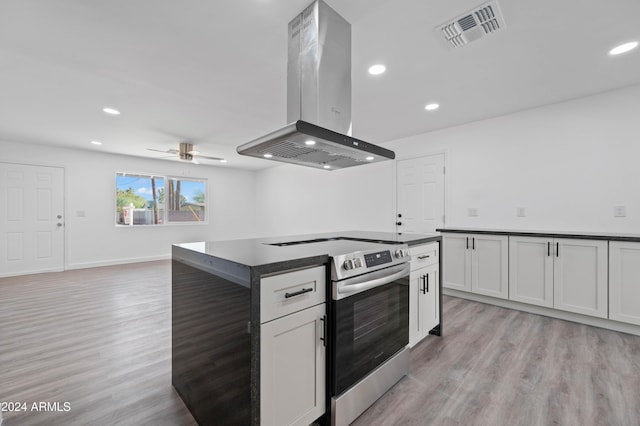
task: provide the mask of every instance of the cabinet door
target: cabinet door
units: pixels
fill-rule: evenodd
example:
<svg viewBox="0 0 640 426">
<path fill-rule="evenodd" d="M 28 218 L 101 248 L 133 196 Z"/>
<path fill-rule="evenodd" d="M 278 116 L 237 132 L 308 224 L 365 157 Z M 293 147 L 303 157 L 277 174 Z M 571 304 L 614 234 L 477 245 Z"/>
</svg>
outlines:
<svg viewBox="0 0 640 426">
<path fill-rule="evenodd" d="M 439 324 L 439 287 L 438 283 L 439 277 L 439 268 L 435 266 L 433 267 L 425 268 L 424 277 L 425 277 L 422 281 L 423 288 L 421 293 L 420 316 L 421 331 L 423 337 L 427 336 L 431 330 Z"/>
<path fill-rule="evenodd" d="M 430 330 L 437 326 L 439 322 L 439 267 L 436 265 L 423 268 L 411 272 L 410 279 L 410 306 L 409 310 L 410 322 L 410 332 L 409 341 L 410 347 L 412 347 L 428 335 Z"/>
<path fill-rule="evenodd" d="M 553 307 L 553 254 L 551 248 L 552 240 L 545 238 L 511 236 L 509 240 L 509 299 L 514 301 L 548 307 Z"/>
<path fill-rule="evenodd" d="M 609 319 L 640 325 L 640 243 L 611 241 L 609 244 Z"/>
<path fill-rule="evenodd" d="M 607 264 L 608 260 L 607 241 L 572 239 L 554 239 L 554 308 L 587 315 L 606 318 L 608 314 L 607 279 L 608 275 Z"/>
<path fill-rule="evenodd" d="M 472 269 L 471 292 L 504 299 L 508 299 L 508 236 L 496 235 L 473 234 L 471 237 L 471 261 Z"/>
<path fill-rule="evenodd" d="M 266 323 L 261 326 L 260 402 L 261 424 L 269 426 L 298 425 L 307 426 L 325 412 L 325 347 L 321 338 L 324 339 L 325 303 Z"/>
<path fill-rule="evenodd" d="M 464 291 L 471 291 L 471 236 L 468 234 L 443 234 L 443 256 L 442 260 L 443 264 L 443 286 L 447 288 Z"/>
</svg>

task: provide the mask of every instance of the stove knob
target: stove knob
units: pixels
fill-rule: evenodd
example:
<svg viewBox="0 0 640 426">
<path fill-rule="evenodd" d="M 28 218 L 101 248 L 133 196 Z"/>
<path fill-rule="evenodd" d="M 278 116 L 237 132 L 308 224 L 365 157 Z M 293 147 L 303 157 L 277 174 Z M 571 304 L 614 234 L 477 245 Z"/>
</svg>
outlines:
<svg viewBox="0 0 640 426">
<path fill-rule="evenodd" d="M 399 258 L 403 257 L 403 250 L 401 249 L 397 249 L 394 254 L 395 258 Z"/>
<path fill-rule="evenodd" d="M 354 264 L 353 260 L 349 259 L 350 260 L 345 260 L 343 264 L 343 269 L 347 270 L 351 270 L 354 269 Z"/>
<path fill-rule="evenodd" d="M 360 258 L 355 258 L 353 259 L 354 263 L 354 268 L 357 268 L 355 269 L 362 267 L 362 262 Z"/>
</svg>

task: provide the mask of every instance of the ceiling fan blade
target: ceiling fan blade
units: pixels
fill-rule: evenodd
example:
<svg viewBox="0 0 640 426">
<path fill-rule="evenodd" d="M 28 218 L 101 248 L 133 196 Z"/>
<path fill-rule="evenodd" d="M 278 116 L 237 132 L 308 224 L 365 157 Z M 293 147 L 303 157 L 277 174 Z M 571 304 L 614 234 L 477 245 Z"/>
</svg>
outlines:
<svg viewBox="0 0 640 426">
<path fill-rule="evenodd" d="M 156 152 L 172 154 L 178 154 L 178 151 L 174 149 L 162 150 L 147 148 L 147 150 Z"/>
<path fill-rule="evenodd" d="M 194 157 L 198 158 L 214 160 L 223 160 L 223 158 L 209 156 L 201 155 L 194 155 Z"/>
</svg>

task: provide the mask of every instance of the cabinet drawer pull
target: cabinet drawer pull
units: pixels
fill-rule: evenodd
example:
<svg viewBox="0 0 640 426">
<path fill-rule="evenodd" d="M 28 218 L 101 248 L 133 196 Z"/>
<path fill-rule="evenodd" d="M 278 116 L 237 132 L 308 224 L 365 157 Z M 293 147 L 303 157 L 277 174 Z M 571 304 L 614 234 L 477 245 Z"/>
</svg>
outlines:
<svg viewBox="0 0 640 426">
<path fill-rule="evenodd" d="M 323 336 L 319 339 L 323 342 L 323 346 L 325 346 L 326 348 L 327 325 L 326 319 L 326 315 L 319 319 L 322 321 L 323 325 Z"/>
<path fill-rule="evenodd" d="M 430 257 L 430 255 L 424 255 L 422 256 L 418 256 L 417 258 L 421 260 L 425 259 Z"/>
<path fill-rule="evenodd" d="M 304 288 L 300 290 L 295 292 L 289 293 L 285 293 L 285 298 L 289 298 L 304 294 L 305 293 L 312 292 L 313 290 L 313 288 Z"/>
</svg>

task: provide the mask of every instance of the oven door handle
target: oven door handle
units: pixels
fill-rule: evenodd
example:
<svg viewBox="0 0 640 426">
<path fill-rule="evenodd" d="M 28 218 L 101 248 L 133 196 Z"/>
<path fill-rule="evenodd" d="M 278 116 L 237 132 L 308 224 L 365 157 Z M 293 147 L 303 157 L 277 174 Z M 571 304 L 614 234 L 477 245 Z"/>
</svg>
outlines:
<svg viewBox="0 0 640 426">
<path fill-rule="evenodd" d="M 400 278 L 408 276 L 410 272 L 410 263 L 406 263 L 394 268 L 398 271 L 388 275 L 384 275 L 383 277 L 371 279 L 363 280 L 366 275 L 347 279 L 339 283 L 338 288 L 337 286 L 338 300 L 352 294 L 361 292 L 381 286 L 391 283 Z"/>
</svg>

